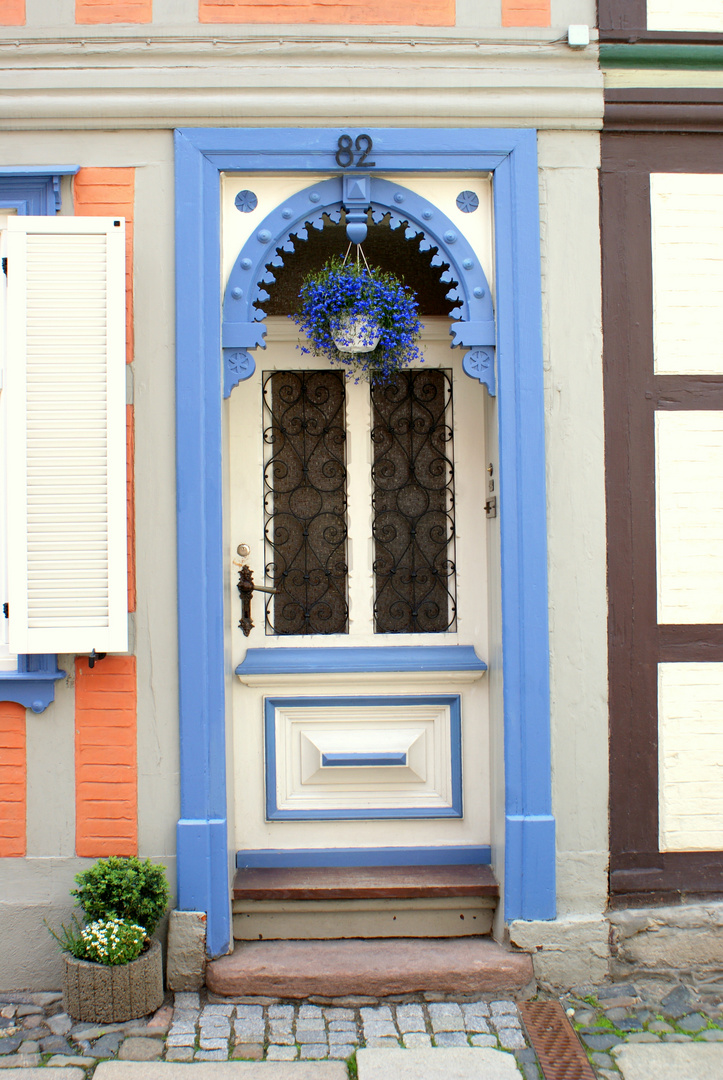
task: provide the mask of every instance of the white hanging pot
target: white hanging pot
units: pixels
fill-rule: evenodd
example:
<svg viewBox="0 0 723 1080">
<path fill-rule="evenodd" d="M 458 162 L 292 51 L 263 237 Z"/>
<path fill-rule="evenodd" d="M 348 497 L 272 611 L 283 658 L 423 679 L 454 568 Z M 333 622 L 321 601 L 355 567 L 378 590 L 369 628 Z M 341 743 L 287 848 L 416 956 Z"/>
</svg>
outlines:
<svg viewBox="0 0 723 1080">
<path fill-rule="evenodd" d="M 335 344 L 340 353 L 351 354 L 369 353 L 375 349 L 381 337 L 381 330 L 379 326 L 362 316 L 354 318 L 347 315 L 340 318 L 337 326 L 332 335 Z"/>
</svg>

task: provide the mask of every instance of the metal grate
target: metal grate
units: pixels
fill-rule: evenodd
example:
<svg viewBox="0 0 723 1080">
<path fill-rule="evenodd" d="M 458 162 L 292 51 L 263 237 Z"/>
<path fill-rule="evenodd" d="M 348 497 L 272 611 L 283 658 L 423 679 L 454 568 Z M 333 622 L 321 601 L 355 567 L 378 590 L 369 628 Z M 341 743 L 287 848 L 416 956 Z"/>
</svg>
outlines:
<svg viewBox="0 0 723 1080">
<path fill-rule="evenodd" d="M 578 1038 L 558 1001 L 519 1003 L 519 1008 L 529 1039 L 536 1054 L 545 1080 L 596 1080 L 594 1071 Z"/>
<path fill-rule="evenodd" d="M 374 612 L 376 633 L 422 633 L 450 631 L 456 629 L 455 566 L 454 482 L 451 373 L 442 369 L 411 370 L 399 373 L 389 383 L 372 383 L 373 507 L 374 569 L 376 583 Z"/>
<path fill-rule="evenodd" d="M 266 574 L 278 591 L 268 602 L 266 612 L 267 634 L 334 634 L 347 632 L 347 574 L 345 382 L 343 373 L 335 371 L 284 371 L 264 374 L 265 514 Z"/>
</svg>

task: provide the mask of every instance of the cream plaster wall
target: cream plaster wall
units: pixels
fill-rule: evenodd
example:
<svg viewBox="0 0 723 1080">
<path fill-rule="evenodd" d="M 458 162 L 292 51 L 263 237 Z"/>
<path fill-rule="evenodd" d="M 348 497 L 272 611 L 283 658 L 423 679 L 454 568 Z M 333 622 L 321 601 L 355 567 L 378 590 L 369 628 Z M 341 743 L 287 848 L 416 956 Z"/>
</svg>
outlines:
<svg viewBox="0 0 723 1080">
<path fill-rule="evenodd" d="M 593 134 L 542 132 L 539 137 L 546 415 L 551 703 L 553 779 L 553 811 L 557 820 L 558 915 L 601 913 L 606 905 L 607 881 L 607 614 L 598 205 L 599 139 Z"/>
<path fill-rule="evenodd" d="M 721 10 L 719 0 L 647 0 L 647 29 L 653 31 L 686 31 L 719 32 L 721 27 Z"/>
</svg>

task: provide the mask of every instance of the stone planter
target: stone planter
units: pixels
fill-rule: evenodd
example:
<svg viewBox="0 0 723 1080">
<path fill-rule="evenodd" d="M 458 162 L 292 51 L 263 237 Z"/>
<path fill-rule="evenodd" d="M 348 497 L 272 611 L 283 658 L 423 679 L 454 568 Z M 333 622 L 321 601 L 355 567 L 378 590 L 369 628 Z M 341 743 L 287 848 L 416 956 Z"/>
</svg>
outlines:
<svg viewBox="0 0 723 1080">
<path fill-rule="evenodd" d="M 162 953 L 160 942 L 153 940 L 149 949 L 135 960 L 125 965 L 107 966 L 64 955 L 63 992 L 64 1010 L 75 1020 L 99 1023 L 114 1023 L 137 1019 L 156 1010 L 164 1003 Z"/>
</svg>

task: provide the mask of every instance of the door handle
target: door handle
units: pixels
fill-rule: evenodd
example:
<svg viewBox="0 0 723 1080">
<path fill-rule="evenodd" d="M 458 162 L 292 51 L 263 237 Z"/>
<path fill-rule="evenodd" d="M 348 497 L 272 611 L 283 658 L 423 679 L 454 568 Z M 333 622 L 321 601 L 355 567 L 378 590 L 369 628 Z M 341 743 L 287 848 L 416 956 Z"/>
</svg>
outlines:
<svg viewBox="0 0 723 1080">
<path fill-rule="evenodd" d="M 254 591 L 275 594 L 279 592 L 277 588 L 255 585 L 253 578 L 253 572 L 249 566 L 244 564 L 239 571 L 239 580 L 237 586 L 240 595 L 242 608 L 242 615 L 239 626 L 247 638 L 254 625 L 251 616 L 251 602 Z"/>
</svg>

